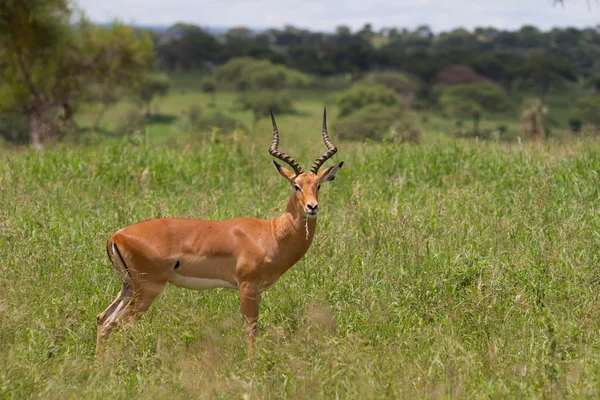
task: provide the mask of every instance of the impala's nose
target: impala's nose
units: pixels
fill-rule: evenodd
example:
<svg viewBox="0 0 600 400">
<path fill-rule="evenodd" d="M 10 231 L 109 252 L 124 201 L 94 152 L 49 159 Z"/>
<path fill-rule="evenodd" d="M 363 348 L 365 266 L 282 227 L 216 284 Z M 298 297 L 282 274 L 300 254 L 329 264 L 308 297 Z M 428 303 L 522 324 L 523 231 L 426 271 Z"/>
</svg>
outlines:
<svg viewBox="0 0 600 400">
<path fill-rule="evenodd" d="M 318 211 L 318 204 L 307 204 L 307 214 L 309 215 L 316 216 Z"/>
</svg>

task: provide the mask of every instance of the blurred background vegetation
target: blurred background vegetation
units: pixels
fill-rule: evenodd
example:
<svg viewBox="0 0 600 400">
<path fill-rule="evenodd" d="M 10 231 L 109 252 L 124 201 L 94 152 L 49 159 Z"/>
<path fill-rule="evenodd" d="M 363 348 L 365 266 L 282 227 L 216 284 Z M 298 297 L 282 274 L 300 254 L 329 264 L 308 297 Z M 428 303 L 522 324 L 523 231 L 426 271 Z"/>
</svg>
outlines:
<svg viewBox="0 0 600 400">
<path fill-rule="evenodd" d="M 531 25 L 512 31 L 489 27 L 434 33 L 428 25 L 413 29 L 385 28 L 375 31 L 369 23 L 356 31 L 341 25 L 331 34 L 290 27 L 258 31 L 236 26 L 217 36 L 191 24 L 177 23 L 166 29 L 145 29 L 122 24 L 94 25 L 68 0 L 6 0 L 0 6 L 0 134 L 5 144 L 31 144 L 37 148 L 61 140 L 85 140 L 140 131 L 155 132 L 162 138 L 173 137 L 194 124 L 194 131 L 235 126 L 252 133 L 271 107 L 278 114 L 288 113 L 291 118 L 313 117 L 311 99 L 334 108 L 344 138 L 354 140 L 391 138 L 398 135 L 398 120 L 410 126 L 411 138 L 426 133 L 445 133 L 461 137 L 506 140 L 597 134 L 600 99 L 600 28 L 556 28 L 545 32 Z M 386 108 L 369 108 L 384 114 L 374 126 L 361 116 L 372 103 Z M 539 111 L 532 114 L 533 103 Z"/>
</svg>

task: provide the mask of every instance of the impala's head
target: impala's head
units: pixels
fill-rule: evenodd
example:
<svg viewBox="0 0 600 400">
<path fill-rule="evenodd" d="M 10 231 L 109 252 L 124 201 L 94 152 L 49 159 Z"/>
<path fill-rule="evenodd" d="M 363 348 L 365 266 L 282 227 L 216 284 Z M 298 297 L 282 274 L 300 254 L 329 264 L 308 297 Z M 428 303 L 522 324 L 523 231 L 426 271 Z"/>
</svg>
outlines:
<svg viewBox="0 0 600 400">
<path fill-rule="evenodd" d="M 274 161 L 274 163 L 278 171 L 292 186 L 293 194 L 297 207 L 303 211 L 307 218 L 316 218 L 319 210 L 318 203 L 318 196 L 319 190 L 322 184 L 334 180 L 337 173 L 342 166 L 343 162 L 319 172 L 319 170 L 323 163 L 333 156 L 337 152 L 337 148 L 332 144 L 329 138 L 326 125 L 326 109 L 323 118 L 323 127 L 322 134 L 323 140 L 328 150 L 319 157 L 312 165 L 310 172 L 304 173 L 298 162 L 286 154 L 278 151 L 279 136 L 277 126 L 272 111 L 271 114 L 273 129 L 273 140 L 269 153 L 275 157 L 285 162 L 291 166 L 294 172 L 291 171 Z"/>
</svg>

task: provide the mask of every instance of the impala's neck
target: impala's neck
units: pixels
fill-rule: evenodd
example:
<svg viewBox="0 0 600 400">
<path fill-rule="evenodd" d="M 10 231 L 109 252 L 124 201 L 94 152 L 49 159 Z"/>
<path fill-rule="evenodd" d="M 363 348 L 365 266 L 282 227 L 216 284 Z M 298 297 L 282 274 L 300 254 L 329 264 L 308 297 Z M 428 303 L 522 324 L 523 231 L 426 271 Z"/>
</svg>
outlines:
<svg viewBox="0 0 600 400">
<path fill-rule="evenodd" d="M 284 213 L 279 217 L 274 220 L 274 234 L 277 240 L 284 246 L 289 243 L 293 253 L 300 252 L 303 254 L 307 251 L 313 239 L 316 228 L 316 218 L 307 218 L 302 206 L 298 201 L 293 192 Z"/>
</svg>

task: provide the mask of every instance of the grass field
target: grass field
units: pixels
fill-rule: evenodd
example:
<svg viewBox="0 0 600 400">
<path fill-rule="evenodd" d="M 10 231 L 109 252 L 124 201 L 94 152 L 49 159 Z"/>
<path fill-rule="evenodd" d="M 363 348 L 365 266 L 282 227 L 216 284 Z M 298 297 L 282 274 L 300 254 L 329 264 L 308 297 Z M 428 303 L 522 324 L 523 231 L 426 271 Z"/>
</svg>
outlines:
<svg viewBox="0 0 600 400">
<path fill-rule="evenodd" d="M 599 190 L 600 144 L 591 139 L 517 145 L 456 140 L 441 132 L 428 132 L 421 146 L 341 142 L 331 133 L 340 150 L 333 161 L 346 161 L 337 179 L 321 193 L 317 235 L 309 253 L 263 296 L 256 352 L 247 359 L 237 292 L 223 289 L 195 293 L 170 286 L 135 327 L 112 335 L 104 359 L 94 360 L 96 317 L 119 291 L 119 282 L 105 254 L 105 241 L 114 230 L 146 218 L 177 216 L 217 219 L 239 216 L 273 218 L 283 211 L 291 189 L 278 175 L 267 152 L 271 128 L 262 120 L 246 140 L 221 139 L 218 143 L 169 131 L 153 125 L 146 137 L 100 140 L 93 146 L 53 146 L 40 155 L 28 150 L 0 152 L 0 282 L 0 398 L 365 398 L 598 397 L 600 393 L 600 248 Z M 309 96 L 297 103 L 301 114 L 280 117 L 281 148 L 301 161 L 305 168 L 323 151 L 319 128 L 322 103 Z M 166 112 L 177 113 L 185 99 L 202 102 L 203 97 L 184 92 L 163 105 Z M 217 103 L 228 113 L 226 95 Z"/>
</svg>

